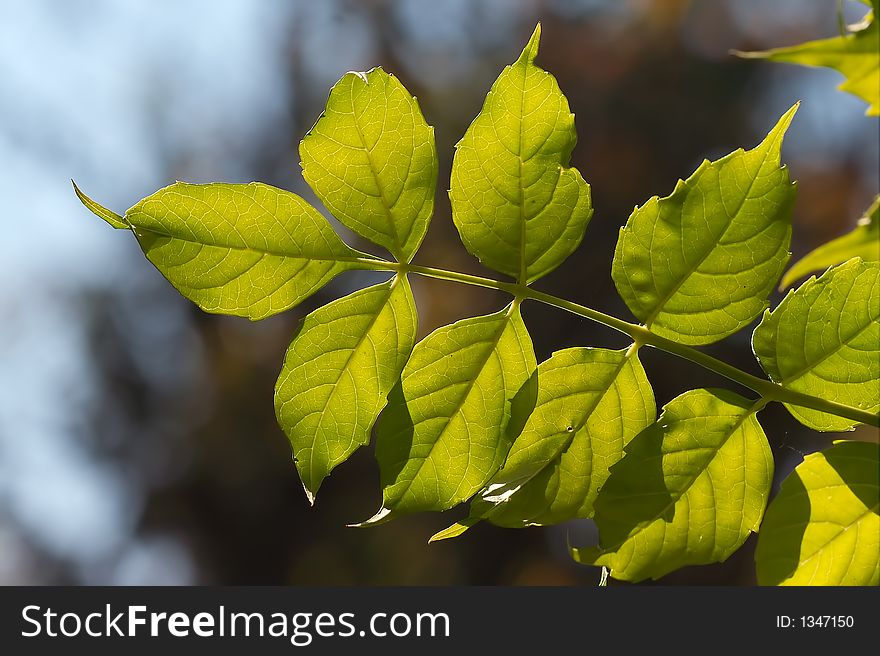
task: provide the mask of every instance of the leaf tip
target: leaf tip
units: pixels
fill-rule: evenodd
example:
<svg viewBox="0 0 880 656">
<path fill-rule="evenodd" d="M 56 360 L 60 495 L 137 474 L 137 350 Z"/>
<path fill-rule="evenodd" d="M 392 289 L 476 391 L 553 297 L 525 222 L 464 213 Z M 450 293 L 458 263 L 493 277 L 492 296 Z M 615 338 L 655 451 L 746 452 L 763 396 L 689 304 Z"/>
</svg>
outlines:
<svg viewBox="0 0 880 656">
<path fill-rule="evenodd" d="M 317 488 L 314 493 L 307 487 L 305 483 L 303 483 L 303 488 L 310 507 L 314 507 L 316 498 Z"/>
<path fill-rule="evenodd" d="M 541 33 L 541 23 L 538 22 L 518 61 L 527 64 L 532 64 L 537 56 L 539 48 Z"/>
<path fill-rule="evenodd" d="M 792 121 L 800 106 L 801 101 L 796 101 L 792 107 L 783 114 L 768 135 L 768 141 L 776 143 L 780 142 L 787 131 Z"/>
<path fill-rule="evenodd" d="M 362 522 L 350 524 L 346 527 L 355 528 L 364 528 L 379 525 L 391 520 L 392 510 L 383 506 L 377 513 L 370 518 Z"/>
<path fill-rule="evenodd" d="M 86 208 L 111 226 L 116 229 L 129 229 L 130 227 L 123 217 L 96 202 L 83 193 L 72 178 L 71 180 L 72 186 L 79 200 Z"/>
<path fill-rule="evenodd" d="M 446 528 L 436 533 L 428 539 L 428 544 L 429 544 L 457 537 L 461 535 L 474 525 L 480 521 L 479 518 L 473 518 L 469 517 L 459 522 L 457 522 Z"/>
</svg>

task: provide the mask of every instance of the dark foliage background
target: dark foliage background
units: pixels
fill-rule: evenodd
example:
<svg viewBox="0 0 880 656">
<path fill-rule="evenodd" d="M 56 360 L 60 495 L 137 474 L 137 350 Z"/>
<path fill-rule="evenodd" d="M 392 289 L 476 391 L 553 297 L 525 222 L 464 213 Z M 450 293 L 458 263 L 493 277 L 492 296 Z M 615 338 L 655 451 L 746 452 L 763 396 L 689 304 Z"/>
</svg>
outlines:
<svg viewBox="0 0 880 656">
<path fill-rule="evenodd" d="M 143 257 L 131 237 L 109 230 L 78 205 L 67 180 L 74 176 L 88 194 L 120 211 L 170 181 L 264 181 L 315 198 L 301 180 L 295 145 L 321 111 L 329 88 L 343 72 L 380 65 L 397 74 L 417 97 L 437 136 L 441 172 L 436 215 L 417 261 L 480 273 L 453 230 L 446 193 L 452 151 L 501 68 L 516 58 L 537 20 L 544 22 L 539 64 L 556 75 L 575 112 L 580 139 L 572 160 L 592 185 L 595 215 L 580 249 L 538 287 L 628 318 L 608 274 L 616 235 L 634 205 L 668 192 L 703 160 L 756 144 L 787 107 L 804 100 L 783 152 L 799 185 L 793 248 L 795 257 L 849 228 L 878 190 L 878 133 L 859 101 L 835 91 L 836 73 L 736 60 L 728 49 L 758 49 L 832 35 L 837 31 L 835 0 L 502 0 L 262 2 L 0 2 L 0 195 L 3 201 L 0 268 L 0 583 L 449 584 L 596 584 L 599 571 L 570 562 L 565 539 L 590 539 L 590 523 L 515 531 L 480 525 L 458 540 L 427 546 L 427 537 L 463 514 L 414 516 L 368 531 L 344 527 L 375 512 L 380 498 L 372 447 L 361 450 L 325 483 L 315 508 L 309 509 L 273 413 L 272 390 L 286 345 L 303 314 L 366 281 L 347 273 L 301 307 L 258 324 L 204 314 L 179 297 Z M 504 299 L 488 291 L 417 279 L 421 335 L 460 317 L 497 310 Z M 621 346 L 612 331 L 535 304 L 524 310 L 540 359 L 571 345 Z M 831 438 L 804 430 L 779 407 L 761 413 L 777 459 L 777 479 Z M 659 404 L 694 386 L 726 384 L 721 378 L 647 348 L 643 355 Z M 724 565 L 684 569 L 661 581 L 668 584 L 751 584 L 752 540 Z M 711 353 L 757 373 L 747 331 L 710 348 Z M 850 21 L 860 16 L 856 5 L 846 8 Z M 861 439 L 877 439 L 876 431 L 861 430 Z"/>
</svg>

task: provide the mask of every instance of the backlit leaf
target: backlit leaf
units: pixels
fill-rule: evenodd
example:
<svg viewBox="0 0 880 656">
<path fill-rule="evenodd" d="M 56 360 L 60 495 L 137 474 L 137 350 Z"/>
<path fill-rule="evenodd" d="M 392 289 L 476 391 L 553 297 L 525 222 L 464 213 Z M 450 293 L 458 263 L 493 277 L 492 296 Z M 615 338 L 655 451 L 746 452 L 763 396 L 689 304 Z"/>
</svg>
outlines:
<svg viewBox="0 0 880 656">
<path fill-rule="evenodd" d="M 540 38 L 539 25 L 519 59 L 505 68 L 490 90 L 481 111 L 457 145 L 452 167 L 450 196 L 455 224 L 467 249 L 487 266 L 516 278 L 523 283 L 532 282 L 554 269 L 579 245 L 592 212 L 589 186 L 575 168 L 566 168 L 576 141 L 574 119 L 566 99 L 552 75 L 534 65 Z"/>
<path fill-rule="evenodd" d="M 535 402 L 534 374 L 536 367 L 531 341 L 521 318 L 518 305 L 514 304 L 492 315 L 466 319 L 438 329 L 417 344 L 403 372 L 400 384 L 389 394 L 389 401 L 378 422 L 376 452 L 380 467 L 383 496 L 382 509 L 368 523 L 376 523 L 397 514 L 428 510 L 444 510 L 466 500 L 483 487 L 503 463 L 512 443 L 522 428 Z"/>
<path fill-rule="evenodd" d="M 840 440 L 828 450 L 808 455 L 782 485 L 779 493 L 769 506 L 760 532 L 755 556 L 758 582 L 763 585 L 848 585 L 877 586 L 880 582 L 880 483 L 880 447 L 876 444 Z"/>
<path fill-rule="evenodd" d="M 177 182 L 145 198 L 126 212 L 124 219 L 132 228 L 146 256 L 181 294 L 208 312 L 245 316 L 255 321 L 293 307 L 319 289 L 341 271 L 366 267 L 361 261 L 363 255 L 344 244 L 323 216 L 297 195 L 261 183 L 197 185 Z"/>
<path fill-rule="evenodd" d="M 611 468 L 611 473 L 595 503 L 595 519 L 600 533 L 600 547 L 572 549 L 576 561 L 609 567 L 614 578 L 636 581 L 649 577 L 658 578 L 682 566 L 722 562 L 741 546 L 751 532 L 758 529 L 769 495 L 773 472 L 772 452 L 755 414 L 756 404 L 726 390 L 697 389 L 681 395 L 667 404 L 658 420 L 628 443 L 623 459 Z"/>
<path fill-rule="evenodd" d="M 364 289 L 322 307 L 307 316 L 290 345 L 275 389 L 275 407 L 279 423 L 291 442 L 297 469 L 308 497 L 312 501 L 325 477 L 359 447 L 369 443 L 372 426 L 385 404 L 388 393 L 396 383 L 413 347 L 417 326 L 417 314 L 411 290 L 405 276 L 396 276 L 389 282 Z"/>
<path fill-rule="evenodd" d="M 608 469 L 622 457 L 624 444 L 655 420 L 655 409 L 652 391 L 635 351 L 618 351 L 594 348 L 571 348 L 556 353 L 538 367 L 538 394 L 535 408 L 513 446 L 503 467 L 472 502 L 470 516 L 463 524 L 469 525 L 480 519 L 487 519 L 498 525 L 512 527 L 553 524 L 577 517 L 592 517 L 594 499 L 608 476 Z"/>
<path fill-rule="evenodd" d="M 304 177 L 323 203 L 340 222 L 360 235 L 384 247 L 403 262 L 411 259 L 423 239 L 433 211 L 437 174 L 437 161 L 433 129 L 426 124 L 416 100 L 396 78 L 377 67 L 366 73 L 346 73 L 332 89 L 323 114 L 299 145 Z"/>
<path fill-rule="evenodd" d="M 749 58 L 762 58 L 775 61 L 818 67 L 827 67 L 835 69 L 844 75 L 846 79 L 837 87 L 842 91 L 848 92 L 868 102 L 867 116 L 880 116 L 880 26 L 877 19 L 879 2 L 872 0 L 872 10 L 859 25 L 851 26 L 851 32 L 842 36 L 812 41 L 789 47 L 779 48 L 761 52 L 741 52 L 736 54 Z"/>
<path fill-rule="evenodd" d="M 636 208 L 619 235 L 611 273 L 619 293 L 635 316 L 657 334 L 685 344 L 708 344 L 727 336 L 748 325 L 767 305 L 766 298 L 775 285 L 788 259 L 791 233 L 791 211 L 796 191 L 785 166 L 780 167 L 780 144 L 798 106 L 790 108 L 759 146 L 749 151 L 738 150 L 714 162 L 705 161 L 686 181 L 679 181 L 671 195 L 664 198 L 653 197 L 641 207 Z"/>
<path fill-rule="evenodd" d="M 828 271 L 819 278 L 811 278 L 797 289 L 790 292 L 773 312 L 766 312 L 752 337 L 754 352 L 770 378 L 784 387 L 873 412 L 880 408 L 880 265 L 855 259 Z M 820 431 L 842 431 L 851 429 L 857 422 L 820 411 L 786 404 L 790 412 L 805 425 Z"/>
<path fill-rule="evenodd" d="M 880 261 L 880 196 L 878 196 L 859 221 L 856 227 L 848 233 L 824 244 L 809 253 L 791 267 L 784 275 L 780 287 L 785 288 L 804 276 L 844 262 L 857 256 L 866 261 Z"/>
</svg>

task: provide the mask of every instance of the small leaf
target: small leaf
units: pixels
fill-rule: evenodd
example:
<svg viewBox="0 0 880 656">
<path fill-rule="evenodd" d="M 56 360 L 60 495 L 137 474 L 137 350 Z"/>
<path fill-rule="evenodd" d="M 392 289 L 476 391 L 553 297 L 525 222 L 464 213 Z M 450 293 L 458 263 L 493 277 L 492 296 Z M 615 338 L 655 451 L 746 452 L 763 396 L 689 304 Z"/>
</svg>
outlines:
<svg viewBox="0 0 880 656">
<path fill-rule="evenodd" d="M 737 52 L 739 56 L 818 67 L 827 67 L 835 69 L 844 75 L 847 79 L 837 87 L 842 91 L 848 92 L 868 102 L 869 106 L 865 113 L 869 116 L 880 116 L 880 27 L 877 20 L 878 4 L 875 0 L 872 4 L 873 10 L 860 25 L 852 26 L 850 33 L 842 36 L 808 42 L 790 47 L 779 48 L 760 52 Z"/>
<path fill-rule="evenodd" d="M 72 179 L 71 182 L 77 196 L 84 206 L 115 229 L 128 229 L 131 227 L 125 222 L 124 218 L 105 207 L 99 204 L 84 194 L 79 188 Z"/>
<path fill-rule="evenodd" d="M 796 290 L 790 292 L 773 312 L 766 312 L 752 336 L 753 349 L 763 368 L 772 380 L 789 389 L 874 412 L 880 408 L 880 265 L 855 259 L 830 269 L 818 279 L 812 277 Z M 785 404 L 791 414 L 808 427 L 822 431 L 842 431 L 851 429 L 857 424 L 852 420 L 811 409 Z"/>
<path fill-rule="evenodd" d="M 633 581 L 662 576 L 682 566 L 722 562 L 741 546 L 752 531 L 757 531 L 769 496 L 773 472 L 773 457 L 763 431 L 754 414 L 760 405 L 725 390 L 695 389 L 670 401 L 656 422 L 628 443 L 623 459 L 611 468 L 611 473 L 595 503 L 595 520 L 599 529 L 602 548 L 573 549 L 573 555 L 578 562 L 607 566 L 615 578 Z"/>
<path fill-rule="evenodd" d="M 687 344 L 709 344 L 746 327 L 767 305 L 766 299 L 786 265 L 791 234 L 791 211 L 796 191 L 785 167 L 780 167 L 780 144 L 795 112 L 796 105 L 783 116 L 760 145 L 749 151 L 738 150 L 715 162 L 705 161 L 685 182 L 680 181 L 671 195 L 661 199 L 654 197 L 633 212 L 618 239 L 611 275 L 621 296 L 635 316 L 656 334 Z"/>
<path fill-rule="evenodd" d="M 342 271 L 368 267 L 360 260 L 365 255 L 344 245 L 323 216 L 296 194 L 258 183 L 197 185 L 177 182 L 147 197 L 128 210 L 124 219 L 132 228 L 146 256 L 181 294 L 207 312 L 244 316 L 254 320 L 264 318 L 295 306 Z"/>
<path fill-rule="evenodd" d="M 437 330 L 417 344 L 403 372 L 400 384 L 390 393 L 388 405 L 378 420 L 376 452 L 380 467 L 383 490 L 383 506 L 376 516 L 363 524 L 378 523 L 394 515 L 429 510 L 444 510 L 466 500 L 479 490 L 502 465 L 513 441 L 521 430 L 535 402 L 534 374 L 536 367 L 531 341 L 520 315 L 518 304 L 514 303 L 496 314 L 463 320 Z"/>
<path fill-rule="evenodd" d="M 346 73 L 332 89 L 323 114 L 300 144 L 303 175 L 322 202 L 339 221 L 358 234 L 386 248 L 401 261 L 411 260 L 426 232 L 432 214 L 437 177 L 437 160 L 433 128 L 426 124 L 416 100 L 396 78 L 378 67 L 366 73 Z"/>
<path fill-rule="evenodd" d="M 809 455 L 783 483 L 778 494 L 769 506 L 760 532 L 755 556 L 758 581 L 761 585 L 844 585 L 877 586 L 880 582 L 880 483 L 880 447 L 876 444 L 838 440 L 830 449 Z"/>
<path fill-rule="evenodd" d="M 385 404 L 388 393 L 396 383 L 413 347 L 417 326 L 417 314 L 411 290 L 405 276 L 397 275 L 388 282 L 361 290 L 322 307 L 307 316 L 290 345 L 275 389 L 275 408 L 279 423 L 292 444 L 295 462 L 308 498 L 312 503 L 324 478 L 358 448 L 369 443 L 372 426 Z"/>
<path fill-rule="evenodd" d="M 860 257 L 865 261 L 880 261 L 880 196 L 877 196 L 871 206 L 865 213 L 851 232 L 820 246 L 805 256 L 790 268 L 783 277 L 780 287 L 783 289 L 790 286 L 797 280 L 809 274 L 844 262 L 855 257 Z"/>
<path fill-rule="evenodd" d="M 472 503 L 469 521 L 471 525 L 481 518 L 501 526 L 516 527 L 553 524 L 579 517 L 592 517 L 594 500 L 608 476 L 608 468 L 622 457 L 625 444 L 656 419 L 653 393 L 635 351 L 627 349 L 618 351 L 594 348 L 572 348 L 557 352 L 538 367 L 538 400 L 522 432 L 513 445 L 503 468 L 495 475 Z M 432 541 L 460 534 L 463 530 L 435 536 Z"/>
<path fill-rule="evenodd" d="M 576 141 L 573 114 L 554 77 L 534 64 L 540 37 L 539 24 L 519 59 L 504 70 L 493 85 L 480 112 L 457 145 L 452 167 L 450 196 L 454 222 L 467 249 L 487 266 L 516 278 L 526 285 L 550 272 L 578 247 L 592 212 L 589 186 L 575 168 L 566 168 Z"/>
</svg>

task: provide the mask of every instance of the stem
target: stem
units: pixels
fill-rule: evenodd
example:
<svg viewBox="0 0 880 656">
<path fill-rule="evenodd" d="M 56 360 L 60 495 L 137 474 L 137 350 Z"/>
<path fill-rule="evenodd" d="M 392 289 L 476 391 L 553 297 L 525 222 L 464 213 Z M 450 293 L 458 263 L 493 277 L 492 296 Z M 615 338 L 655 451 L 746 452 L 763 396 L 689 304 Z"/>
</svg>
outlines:
<svg viewBox="0 0 880 656">
<path fill-rule="evenodd" d="M 655 334 L 643 326 L 625 321 L 591 308 L 515 283 L 510 283 L 473 275 L 431 267 L 411 264 L 400 264 L 377 259 L 364 261 L 372 268 L 415 273 L 427 277 L 499 290 L 512 294 L 516 299 L 530 299 L 555 307 L 614 329 L 628 336 L 638 344 L 651 346 L 695 363 L 758 393 L 767 402 L 777 401 L 824 412 L 880 428 L 880 416 L 865 410 L 785 388 L 769 380 L 757 377 L 692 347 L 681 344 Z"/>
</svg>

